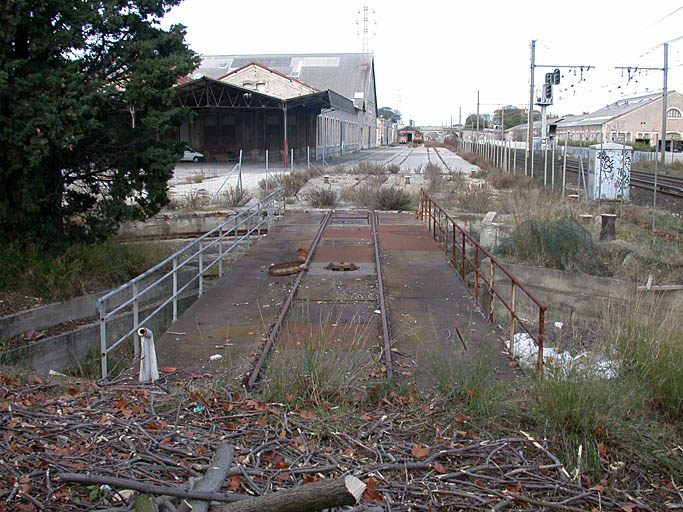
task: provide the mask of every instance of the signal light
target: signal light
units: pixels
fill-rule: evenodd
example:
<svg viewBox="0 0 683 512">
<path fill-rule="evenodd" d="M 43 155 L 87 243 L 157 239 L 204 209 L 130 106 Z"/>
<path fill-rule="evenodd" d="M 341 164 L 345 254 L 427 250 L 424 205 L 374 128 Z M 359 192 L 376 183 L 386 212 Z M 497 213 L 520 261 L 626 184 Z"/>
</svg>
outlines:
<svg viewBox="0 0 683 512">
<path fill-rule="evenodd" d="M 545 83 L 543 87 L 543 95 L 546 100 L 552 100 L 552 85 L 549 83 Z"/>
<path fill-rule="evenodd" d="M 558 85 L 560 84 L 560 77 L 561 79 L 560 71 L 559 69 L 555 69 L 552 74 L 552 82 L 553 84 Z"/>
<path fill-rule="evenodd" d="M 545 76 L 545 82 L 546 84 L 550 84 L 553 83 L 553 73 L 546 73 Z"/>
</svg>

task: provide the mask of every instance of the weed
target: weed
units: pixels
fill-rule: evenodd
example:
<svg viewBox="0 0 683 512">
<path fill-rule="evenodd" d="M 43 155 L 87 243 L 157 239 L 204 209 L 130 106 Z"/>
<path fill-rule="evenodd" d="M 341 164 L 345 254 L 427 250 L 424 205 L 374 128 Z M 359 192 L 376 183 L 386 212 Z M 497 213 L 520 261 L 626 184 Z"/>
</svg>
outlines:
<svg viewBox="0 0 683 512">
<path fill-rule="evenodd" d="M 490 171 L 488 177 L 494 188 L 501 190 L 502 189 L 509 189 L 517 187 L 527 188 L 532 186 L 533 181 L 530 177 L 520 174 L 506 173 L 495 171 Z"/>
<path fill-rule="evenodd" d="M 172 198 L 167 208 L 171 210 L 195 210 L 200 209 L 207 205 L 209 200 L 208 191 L 201 189 L 191 189 L 181 196 Z"/>
<path fill-rule="evenodd" d="M 486 183 L 482 183 L 482 184 L 469 186 L 469 189 L 460 191 L 457 195 L 456 200 L 459 207 L 469 212 L 482 213 L 489 211 L 491 203 L 491 197 L 492 191 L 491 186 Z"/>
<path fill-rule="evenodd" d="M 111 239 L 100 244 L 80 244 L 71 246 L 61 253 L 48 253 L 39 250 L 33 246 L 9 245 L 0 250 L 0 289 L 20 292 L 50 300 L 64 300 L 80 295 L 106 289 L 124 282 L 147 269 L 165 257 L 170 251 L 160 244 L 147 242 L 125 244 Z"/>
<path fill-rule="evenodd" d="M 352 174 L 361 174 L 380 175 L 385 173 L 385 169 L 383 165 L 375 163 L 365 162 L 359 162 L 351 171 Z"/>
<path fill-rule="evenodd" d="M 310 192 L 309 197 L 312 206 L 317 208 L 332 207 L 336 204 L 337 198 L 337 194 L 333 190 L 329 189 L 316 188 Z"/>
<path fill-rule="evenodd" d="M 386 170 L 391 174 L 398 174 L 400 171 L 400 166 L 396 164 L 391 164 L 387 166 L 386 165 Z"/>
<path fill-rule="evenodd" d="M 438 165 L 431 163 L 427 163 L 424 168 L 424 174 L 425 178 L 429 181 L 429 185 L 428 190 L 432 192 L 440 189 L 443 181 L 443 178 L 441 169 Z"/>
<path fill-rule="evenodd" d="M 220 198 L 220 204 L 230 207 L 240 207 L 246 205 L 253 197 L 251 193 L 245 188 L 237 186 L 228 186 L 222 194 Z"/>
<path fill-rule="evenodd" d="M 376 175 L 369 175 L 367 179 L 367 183 L 374 188 L 378 188 L 388 181 L 389 177 L 388 175 L 374 174 Z"/>
<path fill-rule="evenodd" d="M 382 210 L 405 210 L 410 207 L 412 200 L 411 195 L 406 191 L 398 187 L 391 186 L 393 187 L 382 187 L 375 191 L 374 205 L 375 209 Z"/>
<path fill-rule="evenodd" d="M 206 178 L 206 176 L 202 173 L 200 174 L 196 173 L 187 178 L 188 183 L 193 184 L 198 184 L 203 182 Z"/>
<path fill-rule="evenodd" d="M 269 176 L 267 180 L 264 178 L 259 181 L 259 187 L 261 190 L 261 195 L 264 196 L 267 187 L 269 192 L 280 187 L 284 187 L 286 196 L 296 196 L 304 185 L 308 182 L 312 174 L 317 172 L 319 172 L 312 167 L 307 170 L 299 171 L 293 171 L 288 174 L 282 174 L 275 176 Z"/>
</svg>

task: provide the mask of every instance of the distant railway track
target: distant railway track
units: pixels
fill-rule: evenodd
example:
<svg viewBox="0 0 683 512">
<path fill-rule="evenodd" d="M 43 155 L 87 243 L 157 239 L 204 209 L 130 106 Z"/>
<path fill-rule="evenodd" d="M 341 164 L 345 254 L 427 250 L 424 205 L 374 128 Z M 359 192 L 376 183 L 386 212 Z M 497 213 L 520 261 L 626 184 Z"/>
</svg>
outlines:
<svg viewBox="0 0 683 512">
<path fill-rule="evenodd" d="M 292 305 L 296 298 L 297 293 L 301 284 L 306 278 L 314 254 L 324 236 L 326 229 L 332 224 L 336 213 L 331 209 L 324 217 L 307 253 L 305 261 L 299 264 L 303 270 L 298 272 L 287 297 L 277 318 L 268 333 L 266 342 L 252 369 L 244 376 L 243 381 L 249 390 L 261 382 L 263 370 L 273 347 L 281 335 Z M 377 278 L 377 301 L 381 331 L 382 347 L 387 378 L 393 379 L 393 369 L 390 342 L 389 322 L 385 300 L 377 227 L 377 214 L 373 211 L 368 211 L 367 220 L 371 228 L 372 240 Z M 342 221 L 350 219 L 347 214 L 340 212 L 337 219 Z M 335 303 L 348 303 L 348 300 L 335 301 Z M 358 302 L 363 300 L 355 300 L 352 302 Z"/>
<path fill-rule="evenodd" d="M 657 193 L 676 198 L 683 199 L 683 178 L 674 176 L 658 174 L 657 179 Z M 631 170 L 631 186 L 638 189 L 654 191 L 654 173 L 646 171 Z M 568 158 L 566 168 L 568 173 L 578 176 L 581 169 L 581 163 L 577 160 Z M 543 175 L 544 172 L 543 159 L 534 161 L 534 171 L 535 175 Z M 517 160 L 516 164 L 518 169 L 524 169 L 524 154 L 522 153 L 517 155 Z M 558 171 L 562 173 L 562 160 L 557 160 L 555 164 L 556 181 Z M 551 167 L 549 162 L 548 167 L 548 173 Z M 584 172 L 586 172 L 586 165 L 584 164 Z"/>
</svg>

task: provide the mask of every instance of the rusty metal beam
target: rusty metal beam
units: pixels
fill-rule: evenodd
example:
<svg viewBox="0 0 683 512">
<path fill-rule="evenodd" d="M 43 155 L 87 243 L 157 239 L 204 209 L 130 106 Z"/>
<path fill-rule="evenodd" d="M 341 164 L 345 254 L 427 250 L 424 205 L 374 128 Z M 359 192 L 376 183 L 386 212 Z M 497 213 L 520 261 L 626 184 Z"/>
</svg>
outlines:
<svg viewBox="0 0 683 512">
<path fill-rule="evenodd" d="M 393 380 L 393 369 L 391 353 L 391 346 L 389 336 L 389 331 L 385 301 L 383 282 L 379 249 L 379 244 L 376 227 L 377 219 L 377 213 L 373 211 L 371 214 L 371 224 L 374 247 L 379 296 L 379 301 L 381 316 L 383 336 L 387 377 Z"/>
</svg>

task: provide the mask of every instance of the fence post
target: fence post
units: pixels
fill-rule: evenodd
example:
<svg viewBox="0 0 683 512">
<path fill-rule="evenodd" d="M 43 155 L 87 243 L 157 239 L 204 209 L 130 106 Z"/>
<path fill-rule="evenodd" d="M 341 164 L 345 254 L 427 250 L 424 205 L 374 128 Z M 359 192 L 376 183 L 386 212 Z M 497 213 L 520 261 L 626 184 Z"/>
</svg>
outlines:
<svg viewBox="0 0 683 512">
<path fill-rule="evenodd" d="M 489 321 L 493 323 L 493 313 L 494 297 L 495 299 L 494 292 L 494 278 L 495 266 L 494 261 L 491 257 L 490 262 L 490 279 L 489 302 Z"/>
<path fill-rule="evenodd" d="M 544 342 L 543 338 L 544 330 L 544 310 L 539 307 L 539 316 L 538 339 L 538 352 L 537 369 L 539 374 L 543 375 L 543 348 Z"/>
<path fill-rule="evenodd" d="M 139 325 L 139 306 L 138 289 L 138 285 L 137 281 L 135 281 L 132 288 L 133 290 L 133 317 L 134 339 L 134 355 L 136 359 L 140 357 L 140 338 L 137 332 Z"/>
<path fill-rule="evenodd" d="M 461 259 L 462 271 L 461 270 L 463 282 L 466 278 L 466 239 L 465 232 L 463 231 L 461 232 L 462 238 L 462 248 Z"/>
<path fill-rule="evenodd" d="M 479 275 L 479 246 L 475 244 L 474 267 L 475 279 L 474 288 L 474 292 L 475 300 L 478 300 L 479 285 L 478 281 Z"/>
<path fill-rule="evenodd" d="M 515 331 L 516 297 L 516 288 L 514 280 L 511 280 L 511 284 L 510 319 L 510 328 L 509 349 L 510 355 L 514 355 L 514 337 Z"/>
<path fill-rule="evenodd" d="M 106 378 L 108 373 L 107 362 L 107 352 L 106 329 L 106 315 L 105 300 L 100 305 L 99 309 L 100 337 L 101 361 L 101 371 L 102 379 Z"/>
<path fill-rule="evenodd" d="M 203 293 L 203 248 L 204 250 L 203 242 L 200 242 L 199 247 L 199 287 L 198 296 L 201 297 Z"/>
<path fill-rule="evenodd" d="M 219 278 L 222 277 L 223 271 L 223 227 L 221 226 L 219 230 L 219 243 L 218 245 L 219 249 L 218 262 Z"/>
<path fill-rule="evenodd" d="M 457 261 L 456 256 L 456 231 L 455 222 L 451 220 L 452 226 L 451 225 L 452 233 L 452 264 L 455 270 Z"/>
<path fill-rule="evenodd" d="M 178 266 L 178 261 L 177 256 L 173 258 L 173 268 L 172 277 L 173 289 L 172 312 L 172 317 L 173 321 L 176 321 L 178 316 L 177 300 L 178 288 L 178 276 L 177 272 Z"/>
<path fill-rule="evenodd" d="M 310 146 L 307 146 L 307 167 L 310 168 Z"/>
</svg>

